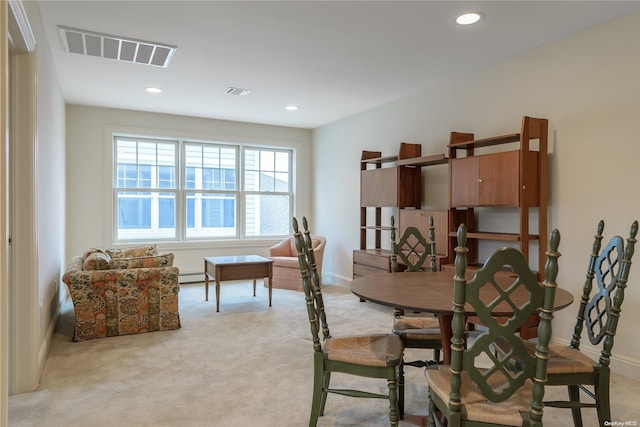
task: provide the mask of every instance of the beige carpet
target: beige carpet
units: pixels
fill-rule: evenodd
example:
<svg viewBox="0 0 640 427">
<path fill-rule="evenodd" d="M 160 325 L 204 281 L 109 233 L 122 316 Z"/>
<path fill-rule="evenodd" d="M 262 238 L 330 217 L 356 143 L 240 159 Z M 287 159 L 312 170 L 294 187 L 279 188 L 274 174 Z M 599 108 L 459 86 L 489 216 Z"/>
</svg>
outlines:
<svg viewBox="0 0 640 427">
<path fill-rule="evenodd" d="M 9 426 L 14 427 L 70 427 L 213 426 L 232 427 L 307 426 L 310 409 L 312 376 L 312 347 L 303 294 L 299 292 L 274 289 L 272 309 L 267 306 L 267 290 L 259 285 L 257 298 L 252 297 L 250 282 L 223 283 L 221 312 L 216 313 L 213 298 L 204 302 L 204 284 L 183 285 L 180 296 L 181 330 L 109 338 L 77 343 L 71 341 L 73 314 L 70 304 L 65 306 L 43 374 L 40 388 L 35 392 L 11 396 L 9 400 Z M 324 294 L 329 325 L 333 336 L 375 332 L 388 332 L 392 319 L 391 309 L 361 302 L 341 286 L 325 285 Z M 331 394 L 318 426 L 388 426 L 387 402 L 375 399 L 355 399 Z M 640 391 L 640 383 L 617 376 L 613 377 L 613 414 L 617 421 L 638 421 L 638 411 L 634 404 Z M 426 414 L 426 391 L 424 373 L 421 369 L 407 368 L 407 413 Z M 374 391 L 385 392 L 385 381 L 333 375 L 332 386 L 339 387 L 363 386 Z M 547 425 L 571 425 L 569 411 L 550 409 L 544 414 Z M 584 411 L 585 426 L 596 427 L 595 410 Z M 564 397 L 565 391 L 554 387 L 546 395 Z"/>
</svg>

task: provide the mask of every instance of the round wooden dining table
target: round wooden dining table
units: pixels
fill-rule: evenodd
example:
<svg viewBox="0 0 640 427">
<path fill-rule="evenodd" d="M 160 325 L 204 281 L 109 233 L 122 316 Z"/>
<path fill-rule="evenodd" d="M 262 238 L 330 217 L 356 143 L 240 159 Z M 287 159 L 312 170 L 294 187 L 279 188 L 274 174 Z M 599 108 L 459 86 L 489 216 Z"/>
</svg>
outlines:
<svg viewBox="0 0 640 427">
<path fill-rule="evenodd" d="M 453 292 L 454 286 L 453 273 L 441 272 L 414 272 L 378 273 L 356 278 L 350 284 L 350 291 L 363 300 L 407 311 L 412 311 L 432 313 L 438 317 L 442 336 L 443 358 L 444 364 L 450 364 L 452 329 L 451 324 L 453 317 Z M 573 295 L 559 286 L 556 290 L 554 309 L 559 310 L 569 306 L 573 301 Z M 510 317 L 513 313 L 510 304 L 501 301 L 492 313 L 495 317 Z M 493 301 L 499 295 L 497 290 L 492 286 L 484 286 L 479 294 L 483 301 Z M 527 302 L 528 294 L 522 286 L 510 294 L 513 301 L 519 306 Z M 471 306 L 467 305 L 465 309 L 465 314 L 471 316 L 477 315 Z M 514 280 L 505 274 L 504 282 L 509 283 Z M 501 285 L 503 280 L 497 280 Z"/>
</svg>

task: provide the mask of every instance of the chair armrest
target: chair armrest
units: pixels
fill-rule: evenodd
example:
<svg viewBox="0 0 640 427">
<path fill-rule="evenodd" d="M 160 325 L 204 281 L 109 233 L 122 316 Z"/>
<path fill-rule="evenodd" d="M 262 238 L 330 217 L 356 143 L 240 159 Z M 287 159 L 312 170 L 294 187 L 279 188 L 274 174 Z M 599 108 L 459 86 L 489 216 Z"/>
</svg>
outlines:
<svg viewBox="0 0 640 427">
<path fill-rule="evenodd" d="M 290 239 L 287 239 L 269 248 L 269 253 L 270 257 L 291 257 L 297 255 L 291 253 L 291 246 Z"/>
</svg>

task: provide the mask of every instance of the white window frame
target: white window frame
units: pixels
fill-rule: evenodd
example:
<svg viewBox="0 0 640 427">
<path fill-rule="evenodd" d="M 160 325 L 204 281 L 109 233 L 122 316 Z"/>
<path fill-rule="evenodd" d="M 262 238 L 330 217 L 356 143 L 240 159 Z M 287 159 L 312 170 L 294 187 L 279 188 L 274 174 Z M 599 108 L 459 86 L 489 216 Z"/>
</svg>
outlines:
<svg viewBox="0 0 640 427">
<path fill-rule="evenodd" d="M 288 218 L 294 215 L 295 197 L 295 164 L 296 148 L 288 145 L 262 144 L 254 142 L 222 142 L 218 140 L 183 137 L 159 136 L 147 134 L 124 132 L 112 130 L 107 133 L 110 141 L 109 160 L 112 175 L 108 185 L 111 190 L 111 240 L 114 245 L 150 242 L 169 242 L 181 244 L 191 244 L 199 242 L 269 240 L 279 239 L 287 237 L 289 233 L 278 235 L 247 235 L 246 224 L 246 196 L 250 194 L 284 195 L 289 197 Z M 176 189 L 159 189 L 158 193 L 175 193 L 175 237 L 164 237 L 150 230 L 148 238 L 118 239 L 118 230 L 117 194 L 122 188 L 117 187 L 117 169 L 116 142 L 118 138 L 144 140 L 159 142 L 174 142 L 176 146 Z M 185 168 L 185 145 L 190 143 L 197 144 L 208 144 L 235 147 L 237 155 L 236 164 L 236 190 L 195 190 L 186 188 Z M 235 217 L 236 231 L 235 235 L 229 235 L 197 237 L 187 237 L 186 194 L 195 192 L 202 193 L 215 193 L 236 194 L 236 202 Z M 288 153 L 288 192 L 245 191 L 244 158 L 245 149 L 254 149 Z M 153 192 L 157 189 L 141 188 L 126 188 L 132 192 Z"/>
</svg>

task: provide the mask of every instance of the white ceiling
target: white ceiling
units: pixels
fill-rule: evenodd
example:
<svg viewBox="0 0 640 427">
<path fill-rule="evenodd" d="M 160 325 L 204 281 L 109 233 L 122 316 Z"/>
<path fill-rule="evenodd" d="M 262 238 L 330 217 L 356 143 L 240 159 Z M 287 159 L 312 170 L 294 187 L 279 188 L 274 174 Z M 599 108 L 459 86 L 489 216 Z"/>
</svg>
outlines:
<svg viewBox="0 0 640 427">
<path fill-rule="evenodd" d="M 39 0 L 38 4 L 65 100 L 72 103 L 307 128 L 314 128 L 407 95 L 429 86 L 516 55 L 625 14 L 640 10 L 640 1 L 233 1 L 68 1 Z M 63 52 L 57 25 L 178 46 L 172 61 L 167 69 Z M 457 15 L 470 10 L 483 12 L 485 18 L 478 25 L 463 27 L 453 22 Z M 248 96 L 232 96 L 224 93 L 229 86 L 252 89 Z M 143 90 L 150 86 L 163 88 L 162 94 L 150 94 Z M 289 112 L 283 108 L 289 104 L 300 105 L 299 111 Z"/>
</svg>

